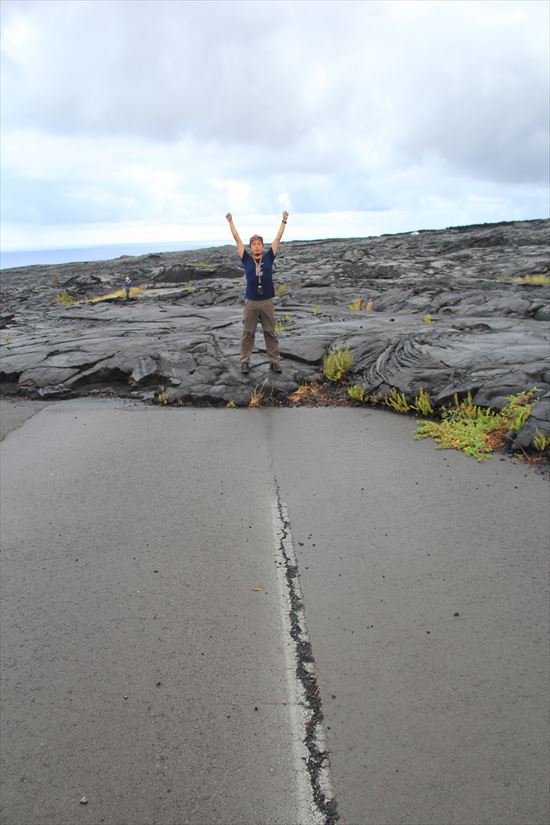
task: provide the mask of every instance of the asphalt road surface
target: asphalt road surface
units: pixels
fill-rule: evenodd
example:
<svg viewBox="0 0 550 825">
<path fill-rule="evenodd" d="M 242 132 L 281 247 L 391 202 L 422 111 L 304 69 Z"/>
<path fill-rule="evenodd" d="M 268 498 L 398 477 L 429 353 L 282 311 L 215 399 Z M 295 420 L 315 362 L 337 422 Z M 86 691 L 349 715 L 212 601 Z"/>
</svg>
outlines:
<svg viewBox="0 0 550 825">
<path fill-rule="evenodd" d="M 359 409 L 164 409 L 107 400 L 84 400 L 46 404 L 8 403 L 2 407 L 2 715 L 2 825 L 333 825 L 546 825 L 549 806 L 548 481 L 518 461 L 495 457 L 482 465 L 456 452 L 435 450 L 432 441 L 414 442 L 414 421 L 390 413 Z"/>
</svg>

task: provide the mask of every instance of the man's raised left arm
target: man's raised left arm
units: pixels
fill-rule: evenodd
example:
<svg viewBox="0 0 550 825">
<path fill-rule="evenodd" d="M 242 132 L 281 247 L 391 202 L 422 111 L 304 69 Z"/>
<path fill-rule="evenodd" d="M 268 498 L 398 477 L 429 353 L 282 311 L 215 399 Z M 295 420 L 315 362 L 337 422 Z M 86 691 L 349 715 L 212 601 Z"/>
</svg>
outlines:
<svg viewBox="0 0 550 825">
<path fill-rule="evenodd" d="M 283 210 L 281 224 L 276 236 L 271 245 L 272 250 L 274 255 L 276 255 L 278 250 L 279 244 L 285 229 L 288 218 L 288 212 Z"/>
</svg>

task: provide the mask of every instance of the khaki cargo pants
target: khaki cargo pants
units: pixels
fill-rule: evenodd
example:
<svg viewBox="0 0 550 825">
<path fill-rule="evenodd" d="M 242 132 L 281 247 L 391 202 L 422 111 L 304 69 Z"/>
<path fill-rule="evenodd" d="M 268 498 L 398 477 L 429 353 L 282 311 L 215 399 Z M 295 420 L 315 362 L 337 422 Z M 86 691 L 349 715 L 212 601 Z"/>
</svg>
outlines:
<svg viewBox="0 0 550 825">
<path fill-rule="evenodd" d="M 243 329 L 241 341 L 241 352 L 240 359 L 241 363 L 248 363 L 254 347 L 255 335 L 258 319 L 261 323 L 264 335 L 268 358 L 271 363 L 278 364 L 280 359 L 277 335 L 275 331 L 275 314 L 272 298 L 263 300 L 245 300 L 243 319 Z"/>
</svg>

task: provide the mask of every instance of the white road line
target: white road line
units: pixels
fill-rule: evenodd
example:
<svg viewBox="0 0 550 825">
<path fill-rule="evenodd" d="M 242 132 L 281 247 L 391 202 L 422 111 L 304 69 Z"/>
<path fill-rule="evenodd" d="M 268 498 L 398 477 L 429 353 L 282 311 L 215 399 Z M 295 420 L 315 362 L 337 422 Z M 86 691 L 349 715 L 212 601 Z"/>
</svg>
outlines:
<svg viewBox="0 0 550 825">
<path fill-rule="evenodd" d="M 321 720 L 317 718 L 307 696 L 305 686 L 299 676 L 299 666 L 300 662 L 299 647 L 305 644 L 311 649 L 307 628 L 293 539 L 286 506 L 280 499 L 278 488 L 276 483 L 276 497 L 272 504 L 272 515 L 275 539 L 275 553 L 280 599 L 280 610 L 284 636 L 283 641 L 296 776 L 299 811 L 299 825 L 326 825 L 336 820 L 324 811 L 324 806 L 335 807 L 335 797 L 325 741 L 325 731 Z M 315 670 L 314 661 L 302 662 L 302 671 L 315 680 Z M 306 741 L 308 729 L 312 734 L 309 747 Z M 313 765 L 314 760 L 315 767 L 310 770 L 307 765 Z M 316 758 L 312 761 L 312 747 Z"/>
</svg>

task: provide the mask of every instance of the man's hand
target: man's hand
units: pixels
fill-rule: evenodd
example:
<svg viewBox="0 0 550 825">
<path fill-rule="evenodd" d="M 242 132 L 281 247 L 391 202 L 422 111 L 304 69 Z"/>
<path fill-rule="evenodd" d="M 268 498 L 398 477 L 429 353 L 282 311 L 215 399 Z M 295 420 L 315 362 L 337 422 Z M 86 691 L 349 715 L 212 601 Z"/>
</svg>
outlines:
<svg viewBox="0 0 550 825">
<path fill-rule="evenodd" d="M 283 211 L 282 216 L 283 221 L 286 221 L 288 219 L 289 213 L 287 211 Z"/>
<path fill-rule="evenodd" d="M 229 223 L 231 223 L 233 219 L 231 213 L 227 213 L 226 215 L 226 219 L 227 219 Z"/>
</svg>

